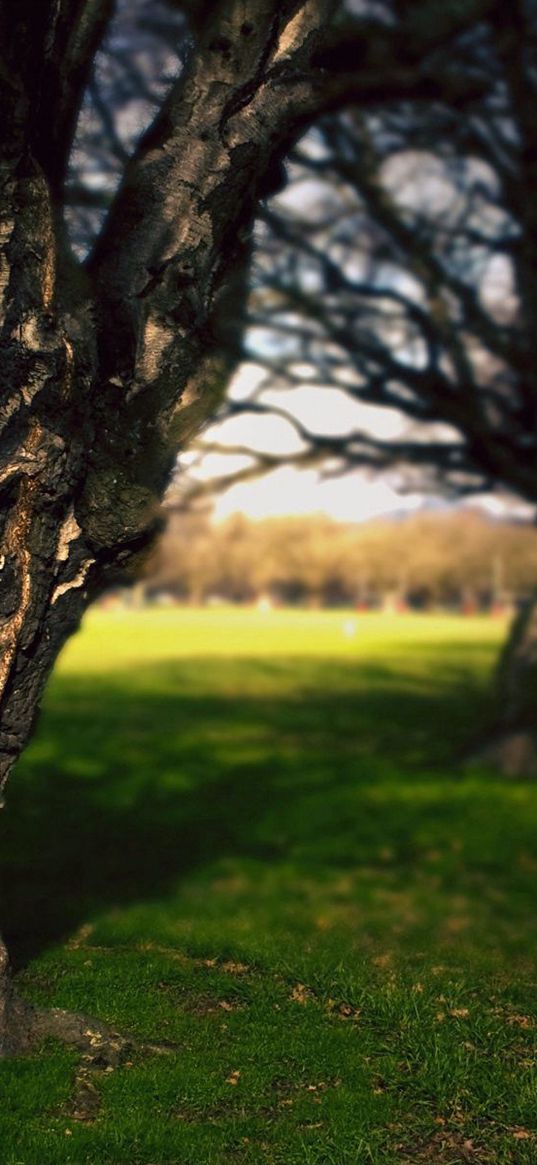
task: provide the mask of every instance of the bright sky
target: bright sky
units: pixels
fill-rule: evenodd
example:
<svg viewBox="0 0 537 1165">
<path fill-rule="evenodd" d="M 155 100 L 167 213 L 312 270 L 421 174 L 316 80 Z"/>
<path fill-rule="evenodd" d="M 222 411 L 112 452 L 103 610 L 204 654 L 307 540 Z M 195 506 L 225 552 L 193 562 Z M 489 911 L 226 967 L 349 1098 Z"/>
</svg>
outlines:
<svg viewBox="0 0 537 1165">
<path fill-rule="evenodd" d="M 217 521 L 239 511 L 255 519 L 286 514 L 325 513 L 340 521 L 350 522 L 363 521 L 391 513 L 415 510 L 426 501 L 424 492 L 404 492 L 399 487 L 401 475 L 395 470 L 380 474 L 362 470 L 355 470 L 342 476 L 327 476 L 315 469 L 298 470 L 291 466 L 284 466 L 262 477 L 234 486 L 216 496 L 214 513 Z M 408 430 L 409 422 L 394 410 L 382 409 L 352 401 L 338 389 L 304 386 L 290 391 L 273 390 L 263 393 L 263 400 L 288 408 L 299 420 L 313 431 L 333 435 L 355 430 L 365 430 L 385 439 L 395 438 Z M 300 442 L 290 425 L 280 417 L 236 416 L 221 426 L 213 426 L 203 435 L 206 441 L 286 454 L 300 449 Z M 195 474 L 204 479 L 231 472 L 249 463 L 247 458 L 214 453 L 206 456 Z M 245 364 L 238 370 L 230 393 L 235 400 L 247 398 L 261 382 L 262 370 L 254 364 Z M 527 509 L 499 496 L 485 495 L 471 500 L 497 516 L 508 513 L 526 516 Z"/>
<path fill-rule="evenodd" d="M 354 472 L 345 476 L 322 481 L 315 470 L 298 470 L 289 467 L 278 470 L 262 479 L 233 487 L 216 499 L 215 517 L 220 520 L 237 511 L 241 511 L 253 518 L 257 518 L 294 513 L 324 512 L 338 520 L 348 522 L 360 521 L 392 512 L 417 508 L 423 501 L 422 495 L 415 494 L 404 496 L 397 494 L 385 480 L 368 481 L 362 473 Z"/>
</svg>

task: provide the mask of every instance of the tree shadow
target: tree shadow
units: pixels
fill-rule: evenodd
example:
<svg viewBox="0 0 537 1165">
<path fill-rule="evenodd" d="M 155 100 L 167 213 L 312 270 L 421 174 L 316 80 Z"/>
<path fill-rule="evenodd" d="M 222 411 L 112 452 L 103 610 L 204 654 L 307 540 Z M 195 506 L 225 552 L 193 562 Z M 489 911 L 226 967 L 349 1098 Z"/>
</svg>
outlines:
<svg viewBox="0 0 537 1165">
<path fill-rule="evenodd" d="M 146 671 L 139 687 L 132 677 L 55 679 L 36 740 L 13 780 L 8 809 L 1 824 L 2 928 L 15 965 L 19 968 L 45 948 L 65 938 L 96 911 L 126 903 L 158 899 L 191 871 L 232 854 L 271 863 L 291 854 L 298 836 L 307 861 L 359 862 L 369 859 L 370 838 L 390 839 L 385 805 L 370 794 L 382 779 L 403 783 L 410 774 L 447 761 L 485 703 L 470 674 L 454 671 L 435 693 L 424 679 L 395 680 L 381 665 L 369 665 L 357 685 L 330 692 L 315 689 L 261 699 L 252 680 L 253 661 L 245 661 L 242 681 L 234 679 L 241 696 L 225 690 L 225 660 L 194 661 L 197 691 L 193 692 L 186 666 L 163 664 Z M 219 694 L 206 694 L 220 668 Z M 404 833 L 406 823 L 398 819 L 393 828 Z M 446 745 L 445 724 L 451 727 Z"/>
</svg>

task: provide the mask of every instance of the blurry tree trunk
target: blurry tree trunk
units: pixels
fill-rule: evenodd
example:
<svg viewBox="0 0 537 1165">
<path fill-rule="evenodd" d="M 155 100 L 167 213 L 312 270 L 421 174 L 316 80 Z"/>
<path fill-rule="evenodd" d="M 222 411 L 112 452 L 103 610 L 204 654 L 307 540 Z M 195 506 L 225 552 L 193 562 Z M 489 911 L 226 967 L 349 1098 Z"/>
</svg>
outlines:
<svg viewBox="0 0 537 1165">
<path fill-rule="evenodd" d="M 497 705 L 495 729 L 492 737 L 482 753 L 482 758 L 506 776 L 513 777 L 523 776 L 537 777 L 537 594 L 534 594 L 515 618 L 498 666 L 496 681 L 496 695 Z"/>
<path fill-rule="evenodd" d="M 146 580 L 142 578 L 137 580 L 130 590 L 130 604 L 133 609 L 142 609 L 146 605 L 148 588 Z"/>
<path fill-rule="evenodd" d="M 31 1007 L 23 1002 L 13 991 L 10 977 L 8 953 L 0 937 L 0 1058 L 27 1050 L 31 1041 L 30 1033 L 33 1025 L 33 1011 Z"/>
</svg>

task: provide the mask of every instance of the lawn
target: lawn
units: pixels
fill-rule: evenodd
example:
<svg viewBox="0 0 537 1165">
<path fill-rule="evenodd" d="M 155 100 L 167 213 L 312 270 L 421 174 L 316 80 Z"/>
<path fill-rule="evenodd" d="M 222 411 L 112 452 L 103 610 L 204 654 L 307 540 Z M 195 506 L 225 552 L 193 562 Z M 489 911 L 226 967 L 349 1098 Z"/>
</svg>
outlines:
<svg viewBox="0 0 537 1165">
<path fill-rule="evenodd" d="M 497 620 L 301 612 L 191 611 L 94 612 L 64 654 L 49 688 L 38 733 L 12 784 L 1 828 L 2 923 L 19 969 L 21 990 L 36 1001 L 93 1015 L 162 1050 L 139 1049 L 115 1067 L 91 1067 L 90 1106 L 80 1103 L 87 1077 L 76 1053 L 52 1042 L 32 1057 L 1 1063 L 0 1158 L 2 1165 L 455 1165 L 534 1165 L 537 1160 L 537 913 L 537 788 L 529 781 L 508 782 L 456 763 L 486 720 L 488 680 L 505 627 Z"/>
</svg>

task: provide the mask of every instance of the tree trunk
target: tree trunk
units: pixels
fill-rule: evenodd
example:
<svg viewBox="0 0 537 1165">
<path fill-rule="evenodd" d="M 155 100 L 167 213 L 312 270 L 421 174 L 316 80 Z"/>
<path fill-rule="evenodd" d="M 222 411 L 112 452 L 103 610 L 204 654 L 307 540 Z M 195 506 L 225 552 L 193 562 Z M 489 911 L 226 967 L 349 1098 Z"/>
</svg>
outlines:
<svg viewBox="0 0 537 1165">
<path fill-rule="evenodd" d="M 32 1008 L 17 996 L 12 987 L 7 950 L 0 938 L 0 1058 L 24 1052 L 31 1048 L 34 1013 Z"/>
<path fill-rule="evenodd" d="M 537 593 L 524 606 L 515 619 L 499 663 L 496 679 L 496 725 L 490 741 L 482 751 L 481 758 L 507 777 L 537 777 Z"/>
</svg>

